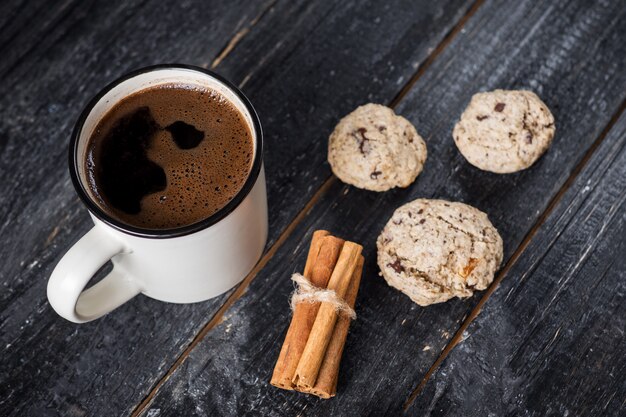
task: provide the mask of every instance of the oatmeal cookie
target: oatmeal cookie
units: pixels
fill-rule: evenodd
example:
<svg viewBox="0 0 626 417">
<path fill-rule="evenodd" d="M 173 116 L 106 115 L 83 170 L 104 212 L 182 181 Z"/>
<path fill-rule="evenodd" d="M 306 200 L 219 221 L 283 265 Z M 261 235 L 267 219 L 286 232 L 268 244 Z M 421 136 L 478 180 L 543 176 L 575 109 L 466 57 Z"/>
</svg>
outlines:
<svg viewBox="0 0 626 417">
<path fill-rule="evenodd" d="M 496 90 L 494 91 L 475 94 L 453 130 L 453 138 L 459 150 L 469 163 L 483 170 L 499 173 L 511 173 L 528 168 L 549 148 L 555 133 L 554 119 L 549 109 L 536 94 L 530 91 L 514 91 Z"/>
<path fill-rule="evenodd" d="M 398 208 L 388 222 L 377 240 L 378 262 L 382 275 L 389 285 L 403 292 L 419 305 L 423 306 L 446 301 L 454 297 L 462 298 L 471 296 L 474 290 L 484 290 L 491 283 L 503 257 L 503 244 L 500 236 L 485 214 L 477 209 L 462 203 L 439 200 L 417 199 Z"/>
<path fill-rule="evenodd" d="M 422 170 L 427 154 L 425 143 L 411 123 L 404 118 L 395 114 L 392 109 L 378 104 L 367 104 L 359 107 L 340 121 L 329 138 L 328 153 L 328 160 L 335 175 L 344 182 L 365 189 L 375 191 L 385 191 L 395 187 L 408 187 Z"/>
</svg>

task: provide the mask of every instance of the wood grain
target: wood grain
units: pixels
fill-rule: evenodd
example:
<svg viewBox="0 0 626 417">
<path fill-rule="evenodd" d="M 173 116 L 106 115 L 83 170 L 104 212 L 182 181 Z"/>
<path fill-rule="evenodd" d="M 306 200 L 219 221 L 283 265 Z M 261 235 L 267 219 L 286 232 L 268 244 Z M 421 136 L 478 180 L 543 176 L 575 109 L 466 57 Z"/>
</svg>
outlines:
<svg viewBox="0 0 626 417">
<path fill-rule="evenodd" d="M 218 415 L 398 415 L 408 395 L 424 375 L 481 295 L 421 309 L 378 277 L 374 239 L 396 207 L 417 197 L 435 197 L 463 201 L 485 211 L 504 237 L 506 258 L 510 257 L 617 111 L 625 98 L 626 76 L 621 69 L 626 63 L 624 10 L 615 4 L 574 1 L 545 3 L 496 1 L 484 4 L 468 21 L 458 35 L 423 74 L 396 109 L 411 120 L 428 143 L 429 155 L 425 169 L 412 188 L 379 194 L 362 191 L 335 183 L 294 232 L 290 239 L 249 286 L 247 293 L 226 312 L 222 323 L 210 330 L 191 353 L 189 359 L 170 376 L 143 414 L 176 415 L 182 411 Z M 363 243 L 367 263 L 357 306 L 359 317 L 348 337 L 337 397 L 325 402 L 274 389 L 267 383 L 289 319 L 287 299 L 292 288 L 288 276 L 304 264 L 304 244 L 318 227 Z M 453 125 L 474 92 L 497 88 L 528 88 L 537 92 L 552 109 L 557 119 L 557 136 L 551 150 L 530 169 L 513 175 L 486 174 L 470 166 L 458 153 L 450 136 Z M 282 317 L 282 328 L 275 323 Z"/>
<path fill-rule="evenodd" d="M 132 68 L 156 63 L 177 61 L 210 67 L 218 56 L 220 60 L 216 70 L 242 86 L 260 111 L 267 138 L 267 168 L 272 243 L 330 174 L 319 153 L 334 122 L 352 106 L 368 100 L 390 101 L 437 44 L 463 15 L 471 3 L 466 0 L 451 0 L 437 3 L 399 1 L 383 4 L 373 1 L 358 8 L 355 2 L 300 1 L 296 2 L 182 2 L 177 8 L 161 2 L 66 2 L 55 8 L 41 2 L 4 2 L 6 20 L 0 24 L 0 44 L 5 48 L 1 65 L 0 102 L 0 192 L 1 280 L 0 305 L 0 415 L 127 415 L 173 365 L 224 301 L 225 297 L 193 305 L 168 305 L 140 296 L 107 317 L 78 327 L 56 316 L 45 299 L 45 288 L 50 272 L 66 250 L 92 226 L 69 181 L 66 156 L 68 135 L 83 104 L 107 82 Z M 316 164 L 309 164 L 305 155 L 316 155 Z M 286 191 L 294 198 L 283 198 Z"/>
<path fill-rule="evenodd" d="M 326 158 L 328 136 L 339 119 L 359 105 L 370 101 L 388 103 L 397 95 L 438 45 L 470 8 L 474 1 L 450 0 L 436 2 L 396 0 L 383 4 L 370 0 L 366 2 L 352 0 L 348 1 L 291 2 L 276 16 L 272 13 L 256 25 L 254 36 L 248 36 L 238 43 L 236 52 L 223 59 L 219 68 L 242 86 L 261 116 L 267 145 L 264 159 L 268 181 L 268 201 L 270 214 L 270 242 L 274 241 L 278 235 L 305 205 L 331 174 Z M 254 60 L 241 60 L 246 56 L 254 56 Z"/>
<path fill-rule="evenodd" d="M 618 416 L 624 410 L 626 362 L 624 347 L 624 330 L 626 326 L 626 191 L 626 114 L 613 128 L 585 169 L 566 193 L 522 257 L 512 269 L 478 316 L 463 334 L 463 340 L 452 352 L 428 383 L 409 411 L 409 415 L 472 416 L 523 414 L 530 416 L 559 415 L 592 416 Z"/>
</svg>

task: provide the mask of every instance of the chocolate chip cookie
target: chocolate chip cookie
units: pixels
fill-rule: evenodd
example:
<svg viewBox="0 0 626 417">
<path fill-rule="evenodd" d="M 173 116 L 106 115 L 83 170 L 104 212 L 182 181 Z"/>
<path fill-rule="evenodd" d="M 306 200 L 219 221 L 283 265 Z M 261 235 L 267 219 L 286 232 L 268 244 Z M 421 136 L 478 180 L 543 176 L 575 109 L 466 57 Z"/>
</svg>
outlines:
<svg viewBox="0 0 626 417">
<path fill-rule="evenodd" d="M 329 138 L 328 153 L 328 160 L 335 175 L 344 182 L 365 189 L 375 191 L 385 191 L 395 187 L 408 187 L 422 171 L 427 154 L 426 145 L 412 124 L 404 118 L 395 114 L 392 109 L 378 104 L 367 104 L 359 107 L 340 121 Z"/>
<path fill-rule="evenodd" d="M 462 203 L 439 200 L 417 199 L 398 208 L 386 225 L 377 240 L 378 262 L 382 275 L 390 286 L 397 288 L 408 296 L 416 303 L 423 306 L 446 301 L 454 297 L 462 298 L 471 296 L 474 290 L 484 290 L 491 283 L 503 257 L 503 245 L 501 237 L 488 219 L 487 215 L 475 208 Z"/>
<path fill-rule="evenodd" d="M 528 168 L 549 148 L 555 133 L 555 125 L 553 116 L 548 108 L 536 94 L 530 91 L 516 91 L 497 90 L 475 94 L 454 128 L 453 137 L 458 149 L 471 164 L 483 170 L 499 173 L 511 173 Z"/>
</svg>

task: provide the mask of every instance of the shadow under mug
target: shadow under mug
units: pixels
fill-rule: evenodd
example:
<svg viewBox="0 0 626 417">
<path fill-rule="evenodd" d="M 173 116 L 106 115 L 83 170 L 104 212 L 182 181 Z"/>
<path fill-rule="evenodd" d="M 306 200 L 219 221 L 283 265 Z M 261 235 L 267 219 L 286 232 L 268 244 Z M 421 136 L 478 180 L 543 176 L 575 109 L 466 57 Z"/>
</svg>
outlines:
<svg viewBox="0 0 626 417">
<path fill-rule="evenodd" d="M 201 68 L 185 65 L 169 64 L 144 68 L 121 77 L 104 88 L 86 107 L 75 126 L 70 143 L 70 174 L 77 192 L 89 211 L 95 226 L 69 249 L 53 271 L 48 283 L 47 293 L 50 304 L 59 315 L 73 322 L 80 323 L 93 320 L 111 311 L 140 293 L 162 301 L 177 303 L 189 303 L 201 301 L 220 295 L 242 281 L 259 259 L 266 243 L 268 226 L 265 176 L 263 166 L 263 138 L 259 119 L 251 103 L 235 86 L 216 74 Z M 87 142 L 97 124 L 108 111 L 127 96 L 153 86 L 172 83 L 195 85 L 216 91 L 233 103 L 249 125 L 254 141 L 254 153 L 251 171 L 242 189 L 227 205 L 211 216 L 192 225 L 166 230 L 136 228 L 125 224 L 108 215 L 93 199 L 89 191 L 84 164 Z M 92 287 L 85 289 L 91 277 L 110 260 L 114 263 L 112 271 Z"/>
</svg>

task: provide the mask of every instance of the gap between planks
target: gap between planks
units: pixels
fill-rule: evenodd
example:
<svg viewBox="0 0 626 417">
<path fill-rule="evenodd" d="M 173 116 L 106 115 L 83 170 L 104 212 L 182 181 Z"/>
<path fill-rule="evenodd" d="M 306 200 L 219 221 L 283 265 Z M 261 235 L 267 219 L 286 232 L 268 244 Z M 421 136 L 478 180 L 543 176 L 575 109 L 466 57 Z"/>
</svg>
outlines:
<svg viewBox="0 0 626 417">
<path fill-rule="evenodd" d="M 236 46 L 251 30 L 274 6 L 278 0 L 272 0 L 267 3 L 256 17 L 252 19 L 248 25 L 238 31 L 226 44 L 210 64 L 210 69 L 215 69 L 232 51 Z M 201 65 L 206 68 L 209 67 L 208 63 Z"/>
<path fill-rule="evenodd" d="M 450 341 L 445 347 L 417 386 L 412 390 L 403 406 L 404 412 L 408 411 L 429 380 L 450 353 L 463 339 L 463 335 L 469 326 L 477 317 L 488 300 L 495 291 L 508 272 L 512 269 L 555 208 L 572 185 L 610 131 L 617 122 L 626 108 L 626 101 L 625 99 L 611 118 L 608 123 L 575 167 L 565 182 L 550 201 L 545 209 L 531 228 L 517 248 L 473 309 L 465 319 Z"/>
<path fill-rule="evenodd" d="M 484 0 L 476 0 L 465 14 L 451 29 L 444 37 L 440 43 L 431 51 L 429 55 L 419 67 L 410 79 L 404 85 L 395 97 L 390 102 L 389 107 L 395 108 L 412 88 L 417 81 L 431 65 L 434 61 L 451 42 L 463 28 L 465 24 L 476 12 L 480 8 L 484 2 Z"/>
<path fill-rule="evenodd" d="M 191 352 L 212 329 L 221 322 L 225 313 L 245 292 L 247 288 L 256 276 L 265 266 L 317 203 L 336 182 L 338 178 L 331 174 L 322 184 L 303 208 L 280 234 L 278 238 L 261 258 L 253 269 L 227 298 L 217 311 L 195 336 L 191 342 L 167 371 L 157 382 L 147 395 L 135 408 L 130 416 L 138 417 L 147 409 L 160 389 L 176 370 L 187 358 Z M 443 38 L 437 47 L 433 49 L 411 77 L 389 103 L 389 107 L 395 108 L 435 60 L 451 42 L 463 28 L 465 24 L 484 2 L 484 0 L 476 0 L 464 15 Z M 213 61 L 211 69 L 215 68 L 230 53 L 249 31 L 273 6 L 278 0 L 274 0 L 260 13 L 258 17 L 252 20 L 250 25 L 236 33 Z"/>
</svg>

